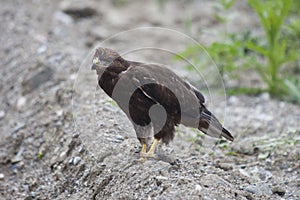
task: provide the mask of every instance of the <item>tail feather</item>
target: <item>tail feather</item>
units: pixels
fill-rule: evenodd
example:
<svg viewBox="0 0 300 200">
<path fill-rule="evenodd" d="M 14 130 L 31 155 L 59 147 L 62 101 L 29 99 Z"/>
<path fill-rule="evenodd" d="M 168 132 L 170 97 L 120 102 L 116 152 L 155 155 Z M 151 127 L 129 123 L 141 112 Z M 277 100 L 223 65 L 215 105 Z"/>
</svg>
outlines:
<svg viewBox="0 0 300 200">
<path fill-rule="evenodd" d="M 234 141 L 234 138 L 231 134 L 227 129 L 223 127 L 222 130 L 222 136 L 228 140 L 230 141 Z"/>
<path fill-rule="evenodd" d="M 230 132 L 225 128 L 224 128 L 214 115 L 209 111 L 205 108 L 201 113 L 199 121 L 199 125 L 198 129 L 205 133 L 206 134 L 213 137 L 218 137 L 218 138 L 222 136 L 223 137 L 230 141 L 234 141 L 234 139 Z"/>
</svg>

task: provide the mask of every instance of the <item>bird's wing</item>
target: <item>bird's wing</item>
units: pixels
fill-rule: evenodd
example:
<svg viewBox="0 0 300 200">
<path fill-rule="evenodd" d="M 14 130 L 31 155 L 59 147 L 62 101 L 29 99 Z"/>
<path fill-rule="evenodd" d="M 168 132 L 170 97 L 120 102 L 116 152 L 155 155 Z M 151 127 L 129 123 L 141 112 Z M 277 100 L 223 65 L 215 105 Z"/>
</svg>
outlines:
<svg viewBox="0 0 300 200">
<path fill-rule="evenodd" d="M 138 88 L 142 90 L 145 95 L 146 96 L 156 102 L 160 102 L 162 100 L 166 101 L 165 103 L 170 105 L 174 104 L 174 99 L 170 98 L 163 94 L 167 94 L 164 88 L 168 88 L 176 97 L 180 104 L 181 114 L 181 122 L 182 124 L 194 127 L 198 127 L 198 122 L 200 115 L 199 109 L 204 102 L 204 98 L 202 94 L 192 86 L 188 83 L 183 80 L 172 71 L 165 67 L 152 64 L 147 64 L 132 62 L 128 70 L 122 73 L 129 79 L 132 80 L 133 84 Z M 149 84 L 154 84 L 160 85 L 164 87 L 156 87 L 157 92 L 148 91 L 142 86 Z"/>
</svg>

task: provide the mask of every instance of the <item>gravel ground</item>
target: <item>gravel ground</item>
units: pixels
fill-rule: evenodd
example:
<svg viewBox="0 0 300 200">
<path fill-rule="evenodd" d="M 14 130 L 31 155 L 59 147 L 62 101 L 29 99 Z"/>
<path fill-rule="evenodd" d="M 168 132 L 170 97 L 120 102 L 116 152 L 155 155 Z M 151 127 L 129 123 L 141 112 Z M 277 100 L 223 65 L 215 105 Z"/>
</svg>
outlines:
<svg viewBox="0 0 300 200">
<path fill-rule="evenodd" d="M 215 5 L 213 1 L 168 1 L 161 5 L 156 1 L 83 1 L 69 0 L 59 1 L 25 0 L 6 0 L 0 2 L 1 28 L 0 67 L 1 72 L 0 93 L 1 102 L 0 111 L 0 199 L 182 199 L 300 199 L 300 133 L 299 128 L 300 110 L 298 106 L 272 99 L 266 93 L 256 97 L 242 96 L 233 96 L 227 97 L 217 92 L 206 93 L 209 108 L 223 121 L 236 138 L 233 143 L 208 138 L 196 131 L 182 126 L 178 126 L 174 141 L 168 146 L 158 146 L 158 159 L 149 159 L 142 163 L 138 160 L 141 147 L 128 120 L 122 112 L 96 85 L 96 76 L 89 68 L 92 50 L 99 43 L 117 33 L 137 27 L 156 26 L 164 27 L 190 34 L 201 43 L 207 44 L 218 39 L 217 31 L 222 30 L 238 31 L 250 27 L 259 34 L 258 21 L 254 14 L 246 7 L 245 0 L 236 4 L 229 16 L 231 22 L 225 26 L 214 19 Z M 153 50 L 128 52 L 142 47 L 182 50 L 191 40 L 164 29 L 141 29 L 136 31 L 119 34 L 101 44 L 125 53 L 125 57 L 146 62 L 155 62 L 173 66 L 173 70 L 185 78 L 190 76 L 187 72 L 180 69 L 184 63 L 174 61 L 169 53 Z M 189 29 L 185 27 L 186 16 L 190 17 L 192 25 Z M 200 73 L 207 79 L 205 72 Z"/>
</svg>

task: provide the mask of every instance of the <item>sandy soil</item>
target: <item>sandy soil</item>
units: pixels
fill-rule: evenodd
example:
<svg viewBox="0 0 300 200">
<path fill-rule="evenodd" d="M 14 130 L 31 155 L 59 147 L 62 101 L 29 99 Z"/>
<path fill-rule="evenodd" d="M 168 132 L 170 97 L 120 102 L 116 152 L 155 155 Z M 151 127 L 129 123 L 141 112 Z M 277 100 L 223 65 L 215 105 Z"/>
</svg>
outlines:
<svg viewBox="0 0 300 200">
<path fill-rule="evenodd" d="M 0 2 L 1 28 L 0 62 L 1 66 L 0 100 L 0 199 L 190 199 L 300 199 L 300 133 L 299 128 L 300 110 L 298 106 L 272 99 L 266 94 L 254 97 L 221 95 L 222 85 L 217 75 L 214 79 L 220 82 L 218 91 L 205 92 L 208 106 L 221 119 L 236 138 L 233 143 L 209 138 L 195 130 L 181 126 L 177 128 L 175 139 L 169 146 L 158 146 L 158 159 L 149 159 L 142 163 L 138 161 L 141 147 L 129 122 L 122 112 L 96 85 L 96 74 L 90 70 L 91 56 L 93 48 L 100 44 L 117 50 L 127 58 L 147 62 L 161 63 L 172 67 L 174 71 L 183 77 L 210 82 L 208 72 L 202 71 L 196 76 L 182 69 L 185 63 L 174 61 L 172 53 L 179 52 L 194 41 L 173 30 L 190 35 L 202 44 L 207 44 L 219 39 L 218 31 L 238 31 L 251 29 L 260 34 L 259 24 L 255 15 L 246 5 L 245 1 L 240 1 L 227 14 L 231 22 L 225 25 L 214 19 L 214 13 L 218 12 L 213 1 L 168 1 L 160 5 L 157 1 L 80 1 L 6 0 Z M 166 28 L 139 29 L 129 32 L 117 33 L 139 27 L 154 27 Z M 187 18 L 193 23 L 187 27 Z"/>
</svg>

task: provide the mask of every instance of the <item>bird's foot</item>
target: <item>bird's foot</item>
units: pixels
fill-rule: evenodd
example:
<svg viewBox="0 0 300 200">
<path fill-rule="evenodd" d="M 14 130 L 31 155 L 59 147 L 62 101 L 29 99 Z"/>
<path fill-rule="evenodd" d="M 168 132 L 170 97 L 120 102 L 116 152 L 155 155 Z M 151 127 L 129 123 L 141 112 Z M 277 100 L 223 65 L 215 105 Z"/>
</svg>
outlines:
<svg viewBox="0 0 300 200">
<path fill-rule="evenodd" d="M 138 162 L 144 163 L 146 160 L 144 157 L 140 157 L 138 160 Z"/>
<path fill-rule="evenodd" d="M 138 160 L 139 162 L 143 163 L 149 158 L 157 159 L 157 158 L 156 154 L 142 153 L 141 152 L 140 157 Z"/>
<path fill-rule="evenodd" d="M 158 139 L 154 139 L 154 141 L 150 148 L 148 152 L 146 152 L 146 146 L 147 148 L 146 144 L 143 144 L 142 146 L 142 150 L 140 154 L 140 158 L 139 161 L 143 162 L 147 159 L 145 158 L 152 158 L 157 159 L 157 155 L 155 153 L 155 149 L 158 143 Z"/>
<path fill-rule="evenodd" d="M 141 158 L 157 158 L 157 155 L 156 154 L 151 152 L 146 152 L 148 153 L 141 153 L 140 157 L 141 155 Z"/>
</svg>

